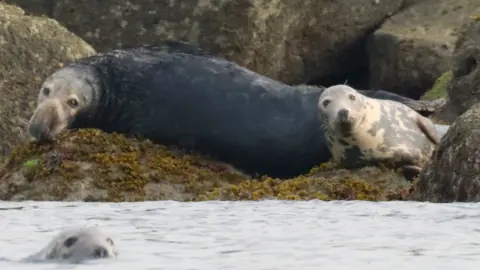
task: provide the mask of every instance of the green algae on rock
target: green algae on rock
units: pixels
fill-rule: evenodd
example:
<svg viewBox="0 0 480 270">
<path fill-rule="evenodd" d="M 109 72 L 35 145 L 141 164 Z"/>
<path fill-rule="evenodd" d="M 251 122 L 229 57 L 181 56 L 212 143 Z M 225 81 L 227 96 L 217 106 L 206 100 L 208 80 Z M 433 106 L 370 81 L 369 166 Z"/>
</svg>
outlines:
<svg viewBox="0 0 480 270">
<path fill-rule="evenodd" d="M 452 123 L 458 116 L 455 109 L 453 108 L 454 106 L 449 100 L 447 91 L 453 76 L 453 71 L 448 71 L 443 74 L 436 80 L 434 85 L 422 96 L 420 100 L 426 100 L 424 101 L 433 100 L 444 100 L 445 102 L 443 105 L 436 109 L 436 111 L 432 114 L 428 116 L 434 123 L 448 125 Z"/>
<path fill-rule="evenodd" d="M 364 168 L 352 171 L 339 169 L 329 163 L 323 164 L 306 175 L 287 180 L 273 179 L 267 176 L 253 179 L 230 166 L 198 155 L 191 155 L 150 142 L 113 133 L 105 133 L 96 129 L 81 129 L 77 131 L 68 131 L 60 135 L 54 142 L 41 144 L 32 142 L 17 146 L 5 163 L 0 174 L 0 200 L 44 200 L 67 201 L 109 201 L 113 202 L 128 201 L 173 200 L 182 201 L 227 200 L 256 200 L 265 199 L 306 200 L 316 199 L 325 200 L 378 200 L 401 199 L 400 193 L 411 185 L 396 172 L 375 168 Z"/>
<path fill-rule="evenodd" d="M 438 78 L 437 79 L 431 89 L 427 90 L 427 91 L 421 98 L 421 100 L 433 100 L 441 98 L 446 98 L 447 96 L 447 90 L 448 84 L 452 78 L 452 73 L 453 72 L 449 71 L 443 74 Z"/>
</svg>

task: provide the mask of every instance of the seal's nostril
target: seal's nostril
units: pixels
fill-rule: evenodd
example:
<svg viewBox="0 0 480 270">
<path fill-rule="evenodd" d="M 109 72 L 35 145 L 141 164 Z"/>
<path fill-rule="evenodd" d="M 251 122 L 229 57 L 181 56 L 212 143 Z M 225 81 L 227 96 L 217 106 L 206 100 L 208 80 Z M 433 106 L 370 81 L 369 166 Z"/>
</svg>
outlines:
<svg viewBox="0 0 480 270">
<path fill-rule="evenodd" d="M 29 123 L 28 131 L 30 135 L 38 141 L 46 141 L 51 140 L 51 138 L 49 134 L 50 130 L 48 126 L 44 123 L 31 123 L 30 125 Z"/>
<path fill-rule="evenodd" d="M 99 258 L 103 258 L 108 256 L 108 251 L 103 247 L 97 247 L 94 251 L 94 257 Z"/>
<path fill-rule="evenodd" d="M 39 124 L 30 123 L 29 126 L 29 131 L 30 135 L 37 139 L 40 139 L 42 135 L 42 129 Z"/>
<path fill-rule="evenodd" d="M 29 132 L 31 136 L 38 140 L 42 140 L 45 139 L 45 135 L 47 134 L 47 129 L 44 123 L 30 123 L 28 129 Z"/>
<path fill-rule="evenodd" d="M 345 109 L 342 109 L 338 111 L 338 116 L 344 119 L 348 118 L 349 112 L 349 111 Z"/>
</svg>

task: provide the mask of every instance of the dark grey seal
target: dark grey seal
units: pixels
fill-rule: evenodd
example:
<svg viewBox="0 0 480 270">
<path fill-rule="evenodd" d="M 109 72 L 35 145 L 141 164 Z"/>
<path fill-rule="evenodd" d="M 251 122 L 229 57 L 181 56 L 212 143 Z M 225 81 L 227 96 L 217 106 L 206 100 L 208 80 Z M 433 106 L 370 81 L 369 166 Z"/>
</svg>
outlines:
<svg viewBox="0 0 480 270">
<path fill-rule="evenodd" d="M 39 93 L 37 107 L 29 123 L 29 133 L 38 140 L 51 139 L 67 128 L 98 128 L 107 132 L 116 132 L 132 136 L 140 136 L 161 144 L 172 145 L 205 154 L 223 162 L 227 162 L 248 173 L 268 174 L 273 177 L 289 177 L 304 173 L 314 166 L 327 161 L 331 158 L 317 114 L 317 101 L 323 87 L 290 86 L 258 74 L 226 60 L 184 43 L 171 43 L 110 51 L 76 61 L 55 72 L 44 81 Z M 426 107 L 422 103 L 408 99 L 409 105 L 421 110 Z M 406 99 L 397 95 L 384 93 L 391 99 Z M 375 90 L 372 94 L 383 93 Z"/>
</svg>

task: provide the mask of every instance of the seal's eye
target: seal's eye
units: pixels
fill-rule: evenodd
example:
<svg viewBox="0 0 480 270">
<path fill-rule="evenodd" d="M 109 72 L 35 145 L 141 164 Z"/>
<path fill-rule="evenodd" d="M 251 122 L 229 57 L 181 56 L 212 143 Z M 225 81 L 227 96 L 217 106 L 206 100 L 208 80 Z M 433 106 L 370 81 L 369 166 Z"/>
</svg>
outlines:
<svg viewBox="0 0 480 270">
<path fill-rule="evenodd" d="M 43 89 L 43 94 L 44 96 L 48 96 L 49 95 L 51 91 L 50 88 L 46 87 L 44 88 Z"/>
<path fill-rule="evenodd" d="M 68 248 L 70 247 L 78 241 L 78 238 L 76 237 L 70 237 L 66 239 L 64 243 L 64 246 Z"/>
<path fill-rule="evenodd" d="M 326 107 L 329 105 L 330 101 L 331 100 L 324 100 L 322 103 L 323 106 Z"/>
<path fill-rule="evenodd" d="M 106 240 L 109 244 L 113 246 L 114 244 L 113 240 L 111 238 L 107 238 Z"/>
<path fill-rule="evenodd" d="M 75 108 L 78 106 L 78 102 L 77 100 L 72 98 L 73 99 L 69 99 L 67 102 L 67 103 L 70 107 Z"/>
<path fill-rule="evenodd" d="M 354 101 L 356 97 L 352 94 L 350 94 L 349 97 L 350 100 Z"/>
</svg>

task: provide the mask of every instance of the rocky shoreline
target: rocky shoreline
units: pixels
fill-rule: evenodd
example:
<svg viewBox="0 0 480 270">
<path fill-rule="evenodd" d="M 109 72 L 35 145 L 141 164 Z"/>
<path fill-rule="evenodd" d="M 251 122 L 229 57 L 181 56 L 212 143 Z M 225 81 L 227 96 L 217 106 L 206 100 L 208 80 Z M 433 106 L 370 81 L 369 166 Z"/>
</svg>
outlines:
<svg viewBox="0 0 480 270">
<path fill-rule="evenodd" d="M 414 200 L 443 202 L 480 200 L 475 184 L 480 180 L 480 156 L 476 142 L 479 136 L 480 68 L 477 64 L 480 59 L 480 11 L 473 1 L 408 1 L 396 0 L 388 4 L 361 0 L 349 7 L 317 0 L 297 5 L 293 1 L 255 2 L 242 0 L 231 6 L 205 5 L 199 7 L 197 1 L 172 2 L 172 6 L 158 13 L 146 11 L 159 9 L 150 1 L 129 5 L 105 0 L 95 8 L 82 1 L 52 1 L 13 1 L 6 1 L 20 6 L 33 15 L 27 15 L 20 7 L 0 3 L 0 35 L 3 41 L 0 47 L 1 59 L 0 153 L 4 162 L 0 174 L 0 200 L 127 201 L 162 200 L 177 200 L 182 201 L 284 199 L 291 200 Z M 331 75 L 341 75 L 358 68 L 366 68 L 370 71 L 369 85 L 415 98 L 430 99 L 446 98 L 446 105 L 431 116 L 435 122 L 453 124 L 417 182 L 411 183 L 405 180 L 401 172 L 369 167 L 356 170 L 339 169 L 329 163 L 319 165 L 303 175 L 290 179 L 274 179 L 267 176 L 248 176 L 227 164 L 144 141 L 91 129 L 67 132 L 52 144 L 39 144 L 27 141 L 26 124 L 34 108 L 38 90 L 43 79 L 56 69 L 71 61 L 117 47 L 139 45 L 159 38 L 182 39 L 203 47 L 255 71 L 289 84 L 297 84 L 323 80 Z M 236 14 L 227 26 L 223 15 Z M 179 15 L 185 20 L 175 21 L 168 13 Z M 103 16 L 87 16 L 88 12 L 102 12 Z M 342 16 L 332 24 L 332 15 L 337 16 L 341 10 Z M 156 24 L 145 25 L 149 19 L 157 20 Z M 218 16 L 208 21 L 214 11 Z M 239 30 L 233 34 L 227 28 Z"/>
</svg>

